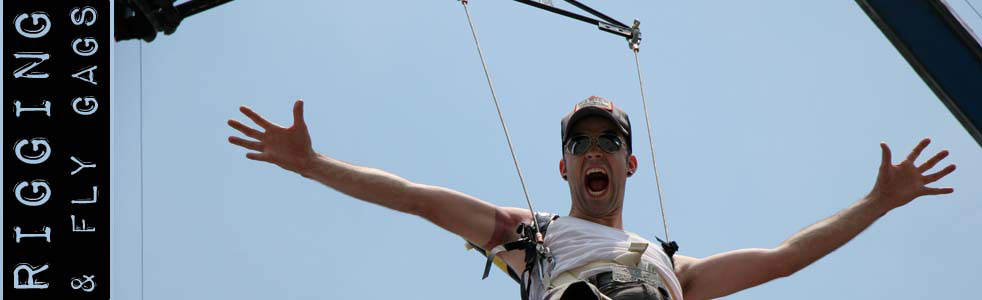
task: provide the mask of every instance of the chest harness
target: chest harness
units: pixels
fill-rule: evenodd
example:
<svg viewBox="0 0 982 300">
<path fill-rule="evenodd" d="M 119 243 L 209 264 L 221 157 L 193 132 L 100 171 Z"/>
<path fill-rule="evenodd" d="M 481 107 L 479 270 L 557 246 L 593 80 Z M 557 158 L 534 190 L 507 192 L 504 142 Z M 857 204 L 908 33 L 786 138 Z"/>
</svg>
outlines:
<svg viewBox="0 0 982 300">
<path fill-rule="evenodd" d="M 519 239 L 492 248 L 489 252 L 468 241 L 467 248 L 476 250 L 487 258 L 484 269 L 482 279 L 486 279 L 489 275 L 493 263 L 520 285 L 521 300 L 529 300 L 533 276 L 537 276 L 540 282 L 544 283 L 544 288 L 550 288 L 549 280 L 544 273 L 543 267 L 545 262 L 552 262 L 553 257 L 543 242 L 549 226 L 554 221 L 559 218 L 559 215 L 546 213 L 536 213 L 534 222 L 538 224 L 538 230 L 532 225 L 521 223 L 516 230 L 519 235 Z M 525 268 L 519 274 L 496 255 L 513 250 L 520 250 L 524 251 Z M 655 238 L 660 244 L 663 252 L 668 256 L 674 268 L 674 254 L 680 249 L 675 241 L 666 242 L 656 236 Z M 643 253 L 646 246 L 639 249 L 634 249 L 636 244 L 632 244 L 632 252 Z M 637 266 L 638 260 L 631 263 L 620 263 L 626 265 Z"/>
</svg>

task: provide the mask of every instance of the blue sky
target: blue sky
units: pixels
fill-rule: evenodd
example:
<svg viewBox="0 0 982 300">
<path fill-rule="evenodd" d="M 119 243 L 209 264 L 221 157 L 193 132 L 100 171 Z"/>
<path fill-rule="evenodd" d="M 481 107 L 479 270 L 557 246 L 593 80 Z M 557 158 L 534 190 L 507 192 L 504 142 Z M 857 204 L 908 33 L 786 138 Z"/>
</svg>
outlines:
<svg viewBox="0 0 982 300">
<path fill-rule="evenodd" d="M 245 121 L 236 108 L 245 104 L 282 125 L 291 123 L 290 104 L 302 96 L 315 148 L 322 153 L 349 162 L 385 169 L 414 181 L 453 188 L 499 205 L 523 207 L 524 200 L 460 4 L 454 1 L 245 1 L 239 0 L 185 20 L 173 36 L 160 36 L 152 43 L 123 42 L 115 45 L 115 172 L 113 243 L 113 298 L 130 299 L 142 299 L 458 299 L 517 299 L 519 288 L 500 272 L 480 281 L 483 260 L 477 253 L 464 251 L 464 241 L 425 221 L 352 199 L 278 167 L 245 159 L 245 151 L 225 142 L 235 131 L 224 124 L 229 117 Z M 760 1 L 718 2 L 590 1 L 593 6 L 620 20 L 641 19 L 644 36 L 641 58 L 671 238 L 680 242 L 682 254 L 700 257 L 738 248 L 775 246 L 796 231 L 838 211 L 868 193 L 876 176 L 880 141 L 886 141 L 900 159 L 924 136 L 935 140 L 925 153 L 948 149 L 959 170 L 935 185 L 956 187 L 953 195 L 922 198 L 890 213 L 849 244 L 797 274 L 733 295 L 726 299 L 961 299 L 973 297 L 982 271 L 982 244 L 977 237 L 982 221 L 982 150 L 853 1 Z M 663 234 L 648 150 L 633 59 L 623 40 L 586 25 L 510 1 L 473 1 L 470 7 L 536 209 L 566 214 L 569 208 L 568 188 L 558 175 L 560 117 L 578 101 L 591 95 L 607 97 L 626 110 L 634 121 L 640 171 L 628 181 L 624 227 L 647 237 Z M 982 22 L 962 1 L 949 1 L 979 33 Z"/>
</svg>

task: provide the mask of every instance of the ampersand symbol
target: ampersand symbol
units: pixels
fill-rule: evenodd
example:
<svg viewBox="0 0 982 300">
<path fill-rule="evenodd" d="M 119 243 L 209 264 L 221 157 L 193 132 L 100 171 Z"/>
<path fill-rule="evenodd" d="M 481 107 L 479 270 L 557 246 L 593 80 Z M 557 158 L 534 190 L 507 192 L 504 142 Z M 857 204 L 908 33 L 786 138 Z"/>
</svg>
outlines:
<svg viewBox="0 0 982 300">
<path fill-rule="evenodd" d="M 95 275 L 82 275 L 83 279 L 77 278 L 79 277 L 74 277 L 71 281 L 71 287 L 74 289 L 80 289 L 86 292 L 90 292 L 93 291 L 96 285 L 93 279 Z"/>
</svg>

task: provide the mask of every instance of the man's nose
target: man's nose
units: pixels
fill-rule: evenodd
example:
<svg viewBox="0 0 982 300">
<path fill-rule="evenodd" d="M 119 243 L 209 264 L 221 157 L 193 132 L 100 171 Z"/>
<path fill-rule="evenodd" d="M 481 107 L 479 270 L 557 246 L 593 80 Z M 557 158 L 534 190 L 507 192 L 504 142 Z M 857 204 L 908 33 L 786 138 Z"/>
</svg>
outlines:
<svg viewBox="0 0 982 300">
<path fill-rule="evenodd" d="M 589 148 L 585 154 L 586 155 L 586 159 L 590 160 L 595 159 L 602 159 L 604 154 L 604 152 L 598 147 L 600 146 L 595 143 L 589 147 Z"/>
</svg>

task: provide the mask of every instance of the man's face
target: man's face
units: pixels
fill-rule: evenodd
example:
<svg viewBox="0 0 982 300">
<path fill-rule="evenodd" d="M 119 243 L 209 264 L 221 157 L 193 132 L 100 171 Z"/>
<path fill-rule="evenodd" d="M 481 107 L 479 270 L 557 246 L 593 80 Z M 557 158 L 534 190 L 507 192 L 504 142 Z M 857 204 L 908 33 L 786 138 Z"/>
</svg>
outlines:
<svg viewBox="0 0 982 300">
<path fill-rule="evenodd" d="M 613 152 L 607 152 L 594 142 L 585 153 L 575 155 L 564 149 L 563 159 L 560 163 L 561 174 L 568 181 L 572 198 L 572 214 L 578 213 L 593 218 L 602 218 L 614 216 L 619 214 L 623 205 L 624 191 L 626 180 L 636 170 L 637 164 L 636 158 L 632 155 L 627 154 L 626 141 L 624 136 L 620 134 L 615 124 L 608 119 L 597 116 L 591 116 L 577 122 L 569 133 L 569 137 L 586 136 L 594 138 L 604 134 L 613 134 L 621 139 L 621 148 Z"/>
</svg>

